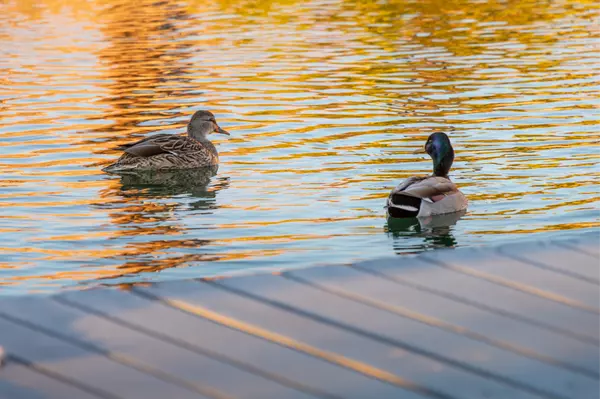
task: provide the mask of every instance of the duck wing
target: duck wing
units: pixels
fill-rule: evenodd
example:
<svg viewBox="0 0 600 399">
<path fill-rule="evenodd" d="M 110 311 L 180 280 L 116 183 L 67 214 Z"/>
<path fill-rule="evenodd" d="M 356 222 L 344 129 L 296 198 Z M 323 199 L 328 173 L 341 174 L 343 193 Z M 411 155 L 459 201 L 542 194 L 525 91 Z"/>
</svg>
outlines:
<svg viewBox="0 0 600 399">
<path fill-rule="evenodd" d="M 402 183 L 392 191 L 392 195 L 400 193 L 422 199 L 430 199 L 442 195 L 448 195 L 459 190 L 456 185 L 451 181 L 448 178 L 436 176 L 431 176 L 429 177 L 413 177 L 408 179 Z"/>
<path fill-rule="evenodd" d="M 420 177 L 415 176 L 411 177 L 410 177 L 405 180 L 392 190 L 392 193 L 395 193 L 403 191 L 412 185 L 413 185 L 423 180 L 429 178 L 425 176 Z"/>
<path fill-rule="evenodd" d="M 407 179 L 398 185 L 389 195 L 386 206 L 389 216 L 396 218 L 417 217 L 419 214 L 424 203 L 432 204 L 457 191 L 457 187 L 450 180 L 446 178 L 435 176 L 426 176 L 424 177 L 412 177 Z"/>
<path fill-rule="evenodd" d="M 125 153 L 140 157 L 149 157 L 161 154 L 169 154 L 178 155 L 183 152 L 191 152 L 202 151 L 203 149 L 202 145 L 197 141 L 186 136 L 173 135 L 169 134 L 158 134 L 128 145 L 124 148 Z"/>
<path fill-rule="evenodd" d="M 149 136 L 134 142 L 130 143 L 123 144 L 116 147 L 116 149 L 122 150 L 126 150 L 127 149 L 137 145 L 149 142 L 149 141 L 158 139 L 164 136 L 165 137 L 169 136 L 167 137 L 173 136 L 170 134 L 156 134 L 158 135 Z"/>
</svg>

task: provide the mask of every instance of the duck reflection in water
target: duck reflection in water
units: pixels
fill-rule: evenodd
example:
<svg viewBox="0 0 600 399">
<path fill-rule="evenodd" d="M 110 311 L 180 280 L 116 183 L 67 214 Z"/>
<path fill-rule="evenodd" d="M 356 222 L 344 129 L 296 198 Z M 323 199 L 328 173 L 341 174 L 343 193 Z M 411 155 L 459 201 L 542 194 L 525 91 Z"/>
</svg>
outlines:
<svg viewBox="0 0 600 399">
<path fill-rule="evenodd" d="M 219 260 L 220 256 L 206 249 L 212 242 L 209 229 L 200 228 L 211 224 L 210 217 L 204 222 L 205 215 L 209 216 L 218 209 L 217 193 L 221 190 L 229 187 L 229 177 L 216 177 L 218 166 L 204 168 L 179 170 L 131 171 L 113 174 L 113 179 L 119 175 L 120 181 L 114 181 L 109 188 L 102 192 L 100 196 L 110 200 L 98 202 L 95 207 L 106 210 L 111 224 L 111 239 L 105 244 L 108 250 L 105 257 L 106 261 L 116 265 L 113 270 L 106 270 L 98 279 L 113 279 L 133 276 L 140 273 L 156 272 Z"/>
<path fill-rule="evenodd" d="M 448 247 L 453 247 L 457 245 L 457 241 L 452 233 L 457 222 L 465 215 L 466 211 L 463 211 L 447 214 L 417 218 L 408 218 L 404 219 L 394 218 L 388 218 L 387 223 L 384 228 L 387 233 L 394 239 L 394 249 L 396 253 L 404 253 L 429 249 Z M 416 238 L 423 238 L 422 242 L 416 245 L 411 245 L 411 241 Z"/>
<path fill-rule="evenodd" d="M 119 174 L 121 181 L 121 195 L 128 196 L 156 198 L 187 195 L 200 199 L 190 205 L 195 209 L 213 209 L 217 208 L 215 200 L 217 192 L 229 186 L 229 177 L 214 178 L 218 170 L 218 165 L 208 167 L 182 170 L 127 171 Z"/>
</svg>

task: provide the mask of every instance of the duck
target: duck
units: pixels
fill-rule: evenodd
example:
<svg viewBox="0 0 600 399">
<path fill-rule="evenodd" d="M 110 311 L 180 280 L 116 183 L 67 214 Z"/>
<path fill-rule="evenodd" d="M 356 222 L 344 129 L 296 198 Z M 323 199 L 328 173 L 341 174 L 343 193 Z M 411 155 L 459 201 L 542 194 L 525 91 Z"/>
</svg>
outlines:
<svg viewBox="0 0 600 399">
<path fill-rule="evenodd" d="M 215 117 L 210 111 L 200 110 L 195 112 L 187 126 L 187 135 L 165 134 L 159 134 L 148 137 L 133 143 L 126 144 L 117 148 L 125 151 L 117 161 L 102 169 L 106 173 L 120 173 L 134 171 L 172 170 L 202 168 L 218 165 L 219 161 L 217 149 L 209 139 L 208 135 L 214 133 L 231 135 L 217 124 Z"/>
<path fill-rule="evenodd" d="M 429 176 L 415 176 L 407 178 L 392 190 L 388 197 L 386 206 L 388 218 L 415 218 L 426 217 L 464 211 L 468 205 L 468 201 L 466 197 L 450 179 L 448 174 L 453 163 L 455 154 L 448 135 L 443 132 L 435 132 L 429 136 L 423 148 L 413 153 L 427 153 L 433 160 L 433 174 Z"/>
</svg>

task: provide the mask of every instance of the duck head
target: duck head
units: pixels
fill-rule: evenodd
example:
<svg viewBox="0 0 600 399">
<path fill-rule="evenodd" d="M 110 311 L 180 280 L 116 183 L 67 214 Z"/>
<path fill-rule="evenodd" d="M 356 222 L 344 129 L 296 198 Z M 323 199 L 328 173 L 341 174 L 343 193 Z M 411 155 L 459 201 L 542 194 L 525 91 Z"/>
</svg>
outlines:
<svg viewBox="0 0 600 399">
<path fill-rule="evenodd" d="M 444 132 L 437 132 L 430 135 L 423 149 L 416 151 L 416 153 L 426 153 L 433 159 L 433 175 L 443 177 L 447 177 L 454 159 L 454 151 L 449 138 Z"/>
<path fill-rule="evenodd" d="M 203 141 L 207 140 L 207 136 L 212 133 L 231 135 L 219 126 L 216 121 L 214 116 L 211 112 L 204 110 L 196 111 L 187 126 L 187 130 L 188 136 L 193 138 L 199 141 Z"/>
</svg>

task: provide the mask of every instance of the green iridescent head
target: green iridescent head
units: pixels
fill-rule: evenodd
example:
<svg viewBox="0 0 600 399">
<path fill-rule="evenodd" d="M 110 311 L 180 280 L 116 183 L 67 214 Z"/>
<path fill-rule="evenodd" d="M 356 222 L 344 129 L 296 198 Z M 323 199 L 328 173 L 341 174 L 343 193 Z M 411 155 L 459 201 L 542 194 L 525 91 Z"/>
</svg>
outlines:
<svg viewBox="0 0 600 399">
<path fill-rule="evenodd" d="M 433 174 L 436 176 L 447 177 L 454 159 L 454 151 L 449 138 L 444 132 L 437 132 L 430 135 L 425 145 L 424 150 L 433 160 Z"/>
</svg>

